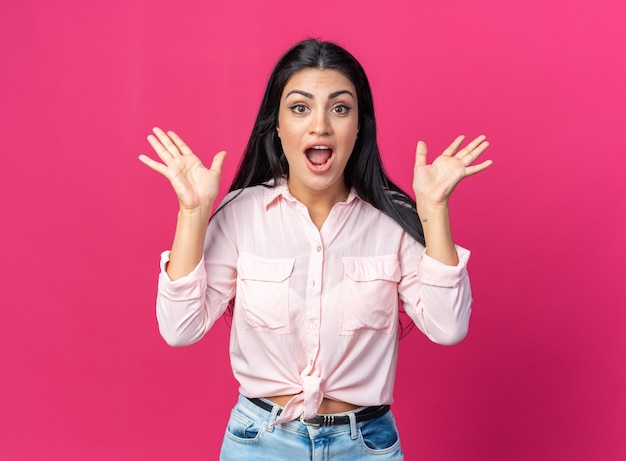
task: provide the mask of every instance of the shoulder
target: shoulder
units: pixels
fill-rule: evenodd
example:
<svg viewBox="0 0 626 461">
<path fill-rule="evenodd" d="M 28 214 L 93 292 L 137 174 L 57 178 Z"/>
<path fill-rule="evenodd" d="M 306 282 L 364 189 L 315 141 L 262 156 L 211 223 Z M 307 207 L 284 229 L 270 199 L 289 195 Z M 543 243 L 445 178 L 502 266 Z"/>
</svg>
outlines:
<svg viewBox="0 0 626 461">
<path fill-rule="evenodd" d="M 226 194 L 214 214 L 216 218 L 221 214 L 238 214 L 236 215 L 261 211 L 266 209 L 269 203 L 271 203 L 277 195 L 280 195 L 280 185 L 276 186 L 270 183 L 257 185 L 231 191 Z"/>
</svg>

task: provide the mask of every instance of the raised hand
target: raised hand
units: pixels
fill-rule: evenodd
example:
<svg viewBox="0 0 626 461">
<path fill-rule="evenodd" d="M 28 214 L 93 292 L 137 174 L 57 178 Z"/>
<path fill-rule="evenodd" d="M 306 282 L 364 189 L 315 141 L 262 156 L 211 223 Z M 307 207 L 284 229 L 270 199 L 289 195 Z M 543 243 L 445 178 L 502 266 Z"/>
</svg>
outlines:
<svg viewBox="0 0 626 461">
<path fill-rule="evenodd" d="M 413 188 L 418 202 L 423 201 L 434 204 L 446 204 L 451 194 L 460 181 L 467 177 L 478 173 L 489 167 L 493 162 L 488 160 L 473 166 L 473 162 L 490 146 L 485 136 L 478 136 L 460 151 L 459 148 L 464 140 L 465 136 L 458 136 L 448 148 L 429 165 L 427 165 L 427 148 L 425 142 L 419 141 L 417 145 L 413 184 Z"/>
<path fill-rule="evenodd" d="M 199 159 L 183 141 L 178 135 L 171 131 L 165 132 L 158 128 L 154 128 L 152 134 L 147 137 L 148 141 L 163 163 L 156 161 L 145 155 L 140 155 L 138 159 L 152 169 L 166 177 L 170 182 L 178 198 L 181 210 L 192 211 L 207 206 L 209 210 L 218 194 L 221 170 L 226 152 L 222 151 L 215 155 L 210 168 L 206 168 Z"/>
</svg>

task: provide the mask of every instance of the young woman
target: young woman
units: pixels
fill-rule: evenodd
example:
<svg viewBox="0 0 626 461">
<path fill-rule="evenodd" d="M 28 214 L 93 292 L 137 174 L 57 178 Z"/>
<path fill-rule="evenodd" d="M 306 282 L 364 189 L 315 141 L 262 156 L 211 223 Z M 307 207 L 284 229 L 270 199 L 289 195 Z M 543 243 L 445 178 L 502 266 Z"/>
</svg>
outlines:
<svg viewBox="0 0 626 461">
<path fill-rule="evenodd" d="M 461 148 L 464 137 L 457 138 L 432 164 L 427 164 L 425 143 L 418 141 L 413 182 L 415 202 L 385 175 L 379 154 L 371 89 L 362 67 L 351 54 L 333 43 L 307 40 L 297 44 L 279 59 L 271 76 L 247 148 L 229 194 L 211 218 L 225 152 L 217 153 L 207 169 L 176 134 L 155 129 L 148 139 L 162 163 L 141 155 L 141 161 L 170 180 L 181 204 L 172 249 L 162 254 L 157 303 L 157 315 L 161 334 L 170 345 L 181 346 L 197 342 L 228 308 L 232 313 L 230 352 L 232 369 L 240 385 L 240 397 L 231 414 L 221 450 L 222 460 L 403 459 L 399 437 L 391 411 L 398 342 L 398 295 L 410 317 L 424 334 L 439 344 L 455 344 L 467 334 L 472 296 L 466 267 L 470 252 L 452 243 L 447 203 L 458 182 L 491 166 L 491 161 L 473 164 L 488 145 L 483 135 Z"/>
</svg>

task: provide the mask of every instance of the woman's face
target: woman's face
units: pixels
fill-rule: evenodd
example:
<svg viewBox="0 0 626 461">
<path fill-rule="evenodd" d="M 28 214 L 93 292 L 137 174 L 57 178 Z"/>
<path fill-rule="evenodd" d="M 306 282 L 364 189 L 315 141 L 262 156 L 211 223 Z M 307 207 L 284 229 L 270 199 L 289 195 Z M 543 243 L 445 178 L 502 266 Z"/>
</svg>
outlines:
<svg viewBox="0 0 626 461">
<path fill-rule="evenodd" d="M 307 68 L 294 74 L 287 83 L 282 93 L 279 110 L 277 129 L 289 167 L 289 175 L 288 182 L 291 193 L 297 198 L 302 199 L 308 195 L 328 194 L 331 199 L 344 200 L 348 193 L 343 174 L 356 141 L 358 130 L 358 104 L 355 87 L 346 76 L 336 70 Z"/>
</svg>

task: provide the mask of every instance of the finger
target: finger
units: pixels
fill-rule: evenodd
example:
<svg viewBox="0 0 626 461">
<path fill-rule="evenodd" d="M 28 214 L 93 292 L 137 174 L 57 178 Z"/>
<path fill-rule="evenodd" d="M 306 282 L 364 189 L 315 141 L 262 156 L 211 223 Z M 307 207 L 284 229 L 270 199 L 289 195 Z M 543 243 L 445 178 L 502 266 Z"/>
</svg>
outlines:
<svg viewBox="0 0 626 461">
<path fill-rule="evenodd" d="M 420 140 L 417 144 L 416 149 L 415 166 L 422 166 L 426 165 L 427 157 L 427 148 L 426 143 Z"/>
<path fill-rule="evenodd" d="M 173 158 L 172 154 L 169 152 L 155 136 L 151 134 L 152 135 L 148 135 L 147 139 L 150 144 L 159 157 L 165 164 L 169 164 Z"/>
<path fill-rule="evenodd" d="M 462 143 L 464 141 L 465 137 L 464 135 L 459 135 L 452 143 L 449 147 L 445 149 L 442 155 L 449 156 L 450 156 L 454 155 Z"/>
<path fill-rule="evenodd" d="M 191 150 L 187 145 L 176 133 L 172 131 L 168 131 L 167 134 L 175 144 L 182 155 L 189 155 L 194 153 Z"/>
<path fill-rule="evenodd" d="M 147 156 L 143 154 L 139 156 L 139 160 L 146 165 L 164 176 L 166 176 L 166 170 L 167 170 L 166 166 L 154 160 Z"/>
<path fill-rule="evenodd" d="M 470 166 L 465 169 L 466 174 L 466 178 L 467 176 L 471 176 L 478 173 L 483 171 L 489 167 L 493 164 L 493 160 L 487 160 L 477 165 L 474 165 Z"/>
<path fill-rule="evenodd" d="M 461 155 L 458 156 L 463 162 L 466 166 L 468 166 L 473 163 L 490 145 L 487 141 L 483 141 L 483 142 L 473 149 L 473 150 L 466 154 L 461 156 Z"/>
<path fill-rule="evenodd" d="M 172 141 L 168 135 L 159 128 L 153 128 L 153 132 L 164 147 L 173 157 L 181 155 L 180 152 L 176 146 Z"/>
<path fill-rule="evenodd" d="M 457 154 L 457 157 L 462 158 L 466 155 L 471 153 L 486 140 L 486 136 L 482 135 L 479 136 L 473 140 L 466 146 Z"/>
<path fill-rule="evenodd" d="M 220 173 L 227 153 L 225 151 L 221 151 L 213 157 L 212 163 L 210 169 L 211 170 Z"/>
</svg>

